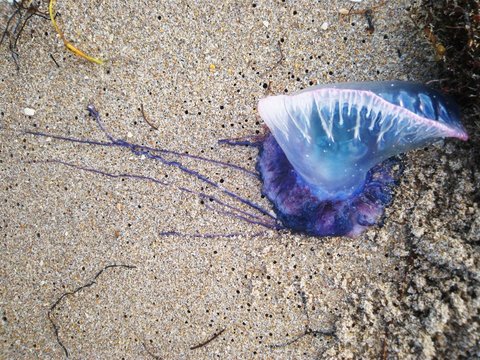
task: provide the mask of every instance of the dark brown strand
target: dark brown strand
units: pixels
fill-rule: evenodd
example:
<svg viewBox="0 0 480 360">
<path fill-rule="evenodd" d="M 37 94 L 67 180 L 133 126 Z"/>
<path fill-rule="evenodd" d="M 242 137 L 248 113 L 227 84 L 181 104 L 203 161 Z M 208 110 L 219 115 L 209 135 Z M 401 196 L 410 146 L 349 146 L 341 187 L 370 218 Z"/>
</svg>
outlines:
<svg viewBox="0 0 480 360">
<path fill-rule="evenodd" d="M 59 327 L 54 320 L 53 312 L 54 312 L 56 308 L 65 297 L 73 295 L 86 288 L 93 286 L 100 275 L 106 270 L 110 268 L 120 267 L 128 269 L 135 269 L 137 266 L 118 264 L 111 264 L 103 268 L 94 276 L 93 280 L 81 286 L 70 292 L 63 293 L 53 304 L 49 309 L 47 313 L 48 318 L 51 323 L 54 330 L 55 336 L 58 343 L 62 348 L 67 358 L 69 357 L 69 353 L 66 347 L 61 340 L 59 334 Z"/>
<path fill-rule="evenodd" d="M 190 350 L 194 350 L 205 346 L 214 340 L 222 334 L 226 329 L 227 328 L 225 328 L 220 331 L 216 333 L 210 338 L 206 341 L 197 345 L 190 347 Z"/>
<path fill-rule="evenodd" d="M 155 126 L 148 118 L 145 113 L 143 103 L 140 104 L 140 109 L 142 116 L 142 117 L 144 120 L 152 129 L 157 130 L 158 130 L 158 126 Z"/>
<path fill-rule="evenodd" d="M 49 55 L 50 57 L 59 69 L 60 66 L 51 53 L 50 55 L 49 53 Z"/>
<path fill-rule="evenodd" d="M 25 27 L 31 18 L 35 15 L 45 19 L 48 19 L 43 12 L 38 11 L 39 5 L 35 4 L 30 4 L 29 6 L 25 6 L 23 1 L 15 1 L 13 4 L 16 9 L 9 17 L 6 25 L 0 40 L 0 46 L 7 36 L 9 40 L 9 44 L 8 46 L 18 71 L 19 69 L 19 65 L 18 42 L 22 34 Z M 16 19 L 15 25 L 11 26 L 12 22 Z"/>
<path fill-rule="evenodd" d="M 270 349 L 282 348 L 292 344 L 300 340 L 306 336 L 310 335 L 314 337 L 321 336 L 328 336 L 336 338 L 336 329 L 334 324 L 332 329 L 326 330 L 315 330 L 310 327 L 310 317 L 307 308 L 307 295 L 301 288 L 298 292 L 301 298 L 303 312 L 306 318 L 306 323 L 304 332 L 298 335 L 293 339 L 283 343 L 270 345 Z"/>
</svg>

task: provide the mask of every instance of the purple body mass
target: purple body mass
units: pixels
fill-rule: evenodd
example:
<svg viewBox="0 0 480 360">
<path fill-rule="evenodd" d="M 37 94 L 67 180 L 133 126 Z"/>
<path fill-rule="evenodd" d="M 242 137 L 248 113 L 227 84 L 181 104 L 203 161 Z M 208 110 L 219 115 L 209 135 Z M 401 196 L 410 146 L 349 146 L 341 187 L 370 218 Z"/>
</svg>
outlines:
<svg viewBox="0 0 480 360">
<path fill-rule="evenodd" d="M 368 172 L 364 185 L 360 191 L 345 199 L 325 199 L 321 200 L 313 193 L 308 185 L 296 172 L 273 136 L 269 133 L 261 145 L 257 168 L 262 176 L 263 187 L 262 192 L 274 205 L 278 219 L 286 228 L 311 235 L 318 236 L 340 236 L 344 235 L 353 236 L 360 234 L 366 227 L 377 224 L 383 215 L 385 206 L 389 205 L 393 198 L 393 188 L 401 174 L 400 160 L 392 157 L 375 166 Z"/>
<path fill-rule="evenodd" d="M 278 219 L 286 228 L 316 236 L 357 236 L 367 227 L 380 223 L 386 207 L 392 202 L 394 186 L 401 174 L 400 162 L 396 156 L 409 150 L 424 146 L 440 138 L 456 137 L 466 141 L 467 135 L 460 121 L 457 107 L 439 93 L 421 84 L 401 82 L 379 82 L 375 83 L 349 83 L 314 87 L 290 96 L 273 96 L 261 100 L 259 106 L 260 115 L 271 130 L 259 144 L 260 151 L 257 167 L 263 179 L 263 193 L 273 203 Z"/>
</svg>

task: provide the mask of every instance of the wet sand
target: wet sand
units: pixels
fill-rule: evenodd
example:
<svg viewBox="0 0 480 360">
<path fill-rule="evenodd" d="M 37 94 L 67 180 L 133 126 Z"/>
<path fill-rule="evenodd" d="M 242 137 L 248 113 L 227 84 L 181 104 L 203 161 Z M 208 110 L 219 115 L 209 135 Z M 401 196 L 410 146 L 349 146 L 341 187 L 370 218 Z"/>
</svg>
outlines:
<svg viewBox="0 0 480 360">
<path fill-rule="evenodd" d="M 373 13 L 374 32 L 370 35 L 364 15 L 339 16 L 339 9 L 352 7 L 352 1 L 243 2 L 218 0 L 211 3 L 138 1 L 134 2 L 60 1 L 57 7 L 60 25 L 71 42 L 89 54 L 107 60 L 104 65 L 94 65 L 67 52 L 48 20 L 33 16 L 18 43 L 19 71 L 4 43 L 0 55 L 0 196 L 2 359 L 52 358 L 99 359 L 212 359 L 297 359 L 328 358 L 427 359 L 479 355 L 479 255 L 480 211 L 478 206 L 479 170 L 472 166 L 478 137 L 474 132 L 469 144 L 450 140 L 408 154 L 404 159 L 405 171 L 392 206 L 388 209 L 383 227 L 373 227 L 357 238 L 318 238 L 271 230 L 210 210 L 208 201 L 179 190 L 182 186 L 230 201 L 224 194 L 187 174 L 121 148 L 100 147 L 23 134 L 27 130 L 100 141 L 108 140 L 85 109 L 90 103 L 97 107 L 107 128 L 116 138 L 228 162 L 255 171 L 256 148 L 220 146 L 217 140 L 261 133 L 264 127 L 256 111 L 257 101 L 268 94 L 291 93 L 314 84 L 348 81 L 402 80 L 425 81 L 435 79 L 434 50 L 413 21 L 410 1 L 401 0 L 378 7 Z M 268 201 L 260 197 L 260 180 L 243 172 L 192 159 L 181 159 L 185 165 L 268 209 Z M 111 178 L 44 161 L 55 159 L 115 174 L 129 173 L 161 179 L 167 186 L 134 179 Z M 0 6 L 2 28 L 13 9 L 3 1 Z M 193 237 L 198 234 L 239 234 L 233 237 Z M 354 7 L 365 10 L 374 3 L 364 0 Z M 33 116 L 24 115 L 25 107 L 36 110 Z M 149 125 L 140 111 L 142 105 Z M 114 264 L 134 267 L 107 267 Z"/>
</svg>

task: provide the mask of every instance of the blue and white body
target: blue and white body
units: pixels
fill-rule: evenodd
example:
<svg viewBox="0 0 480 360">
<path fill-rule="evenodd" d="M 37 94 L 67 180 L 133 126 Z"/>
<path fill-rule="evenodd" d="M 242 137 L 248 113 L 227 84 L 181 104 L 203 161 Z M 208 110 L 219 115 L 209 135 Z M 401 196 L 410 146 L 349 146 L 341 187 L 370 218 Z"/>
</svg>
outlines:
<svg viewBox="0 0 480 360">
<path fill-rule="evenodd" d="M 351 200 L 362 193 L 369 178 L 368 174 L 376 166 L 394 156 L 416 148 L 422 147 L 440 138 L 451 137 L 467 140 L 468 136 L 460 121 L 460 116 L 456 106 L 441 94 L 421 84 L 406 82 L 395 81 L 387 82 L 346 83 L 313 87 L 292 95 L 270 96 L 259 101 L 259 112 L 296 174 L 296 181 L 299 186 L 308 188 L 311 194 L 319 201 L 336 201 Z M 264 190 L 279 210 L 278 195 L 269 194 L 268 184 L 264 184 Z"/>
</svg>

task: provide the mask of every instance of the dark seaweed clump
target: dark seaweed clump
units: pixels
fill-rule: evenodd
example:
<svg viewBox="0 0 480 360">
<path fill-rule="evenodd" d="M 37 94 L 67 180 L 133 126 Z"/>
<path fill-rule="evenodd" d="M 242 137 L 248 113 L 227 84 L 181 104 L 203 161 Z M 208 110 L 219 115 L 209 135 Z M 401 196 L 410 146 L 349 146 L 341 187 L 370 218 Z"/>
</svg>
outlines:
<svg viewBox="0 0 480 360">
<path fill-rule="evenodd" d="M 464 122 L 470 137 L 468 143 L 460 145 L 465 152 L 457 155 L 466 157 L 474 178 L 475 189 L 473 193 L 473 201 L 480 205 L 480 180 L 478 170 L 480 166 L 480 158 L 477 154 L 480 150 L 480 19 L 480 2 L 476 0 L 423 0 L 417 10 L 416 19 L 420 21 L 419 25 L 423 27 L 425 34 L 435 50 L 438 67 L 437 81 L 432 84 L 455 99 L 460 104 Z"/>
<path fill-rule="evenodd" d="M 436 59 L 439 66 L 440 88 L 451 95 L 462 105 L 469 105 L 478 104 L 480 88 L 480 2 L 476 0 L 423 0 L 420 6 L 418 17 L 424 27 L 425 34 L 432 44 L 436 53 Z"/>
</svg>

